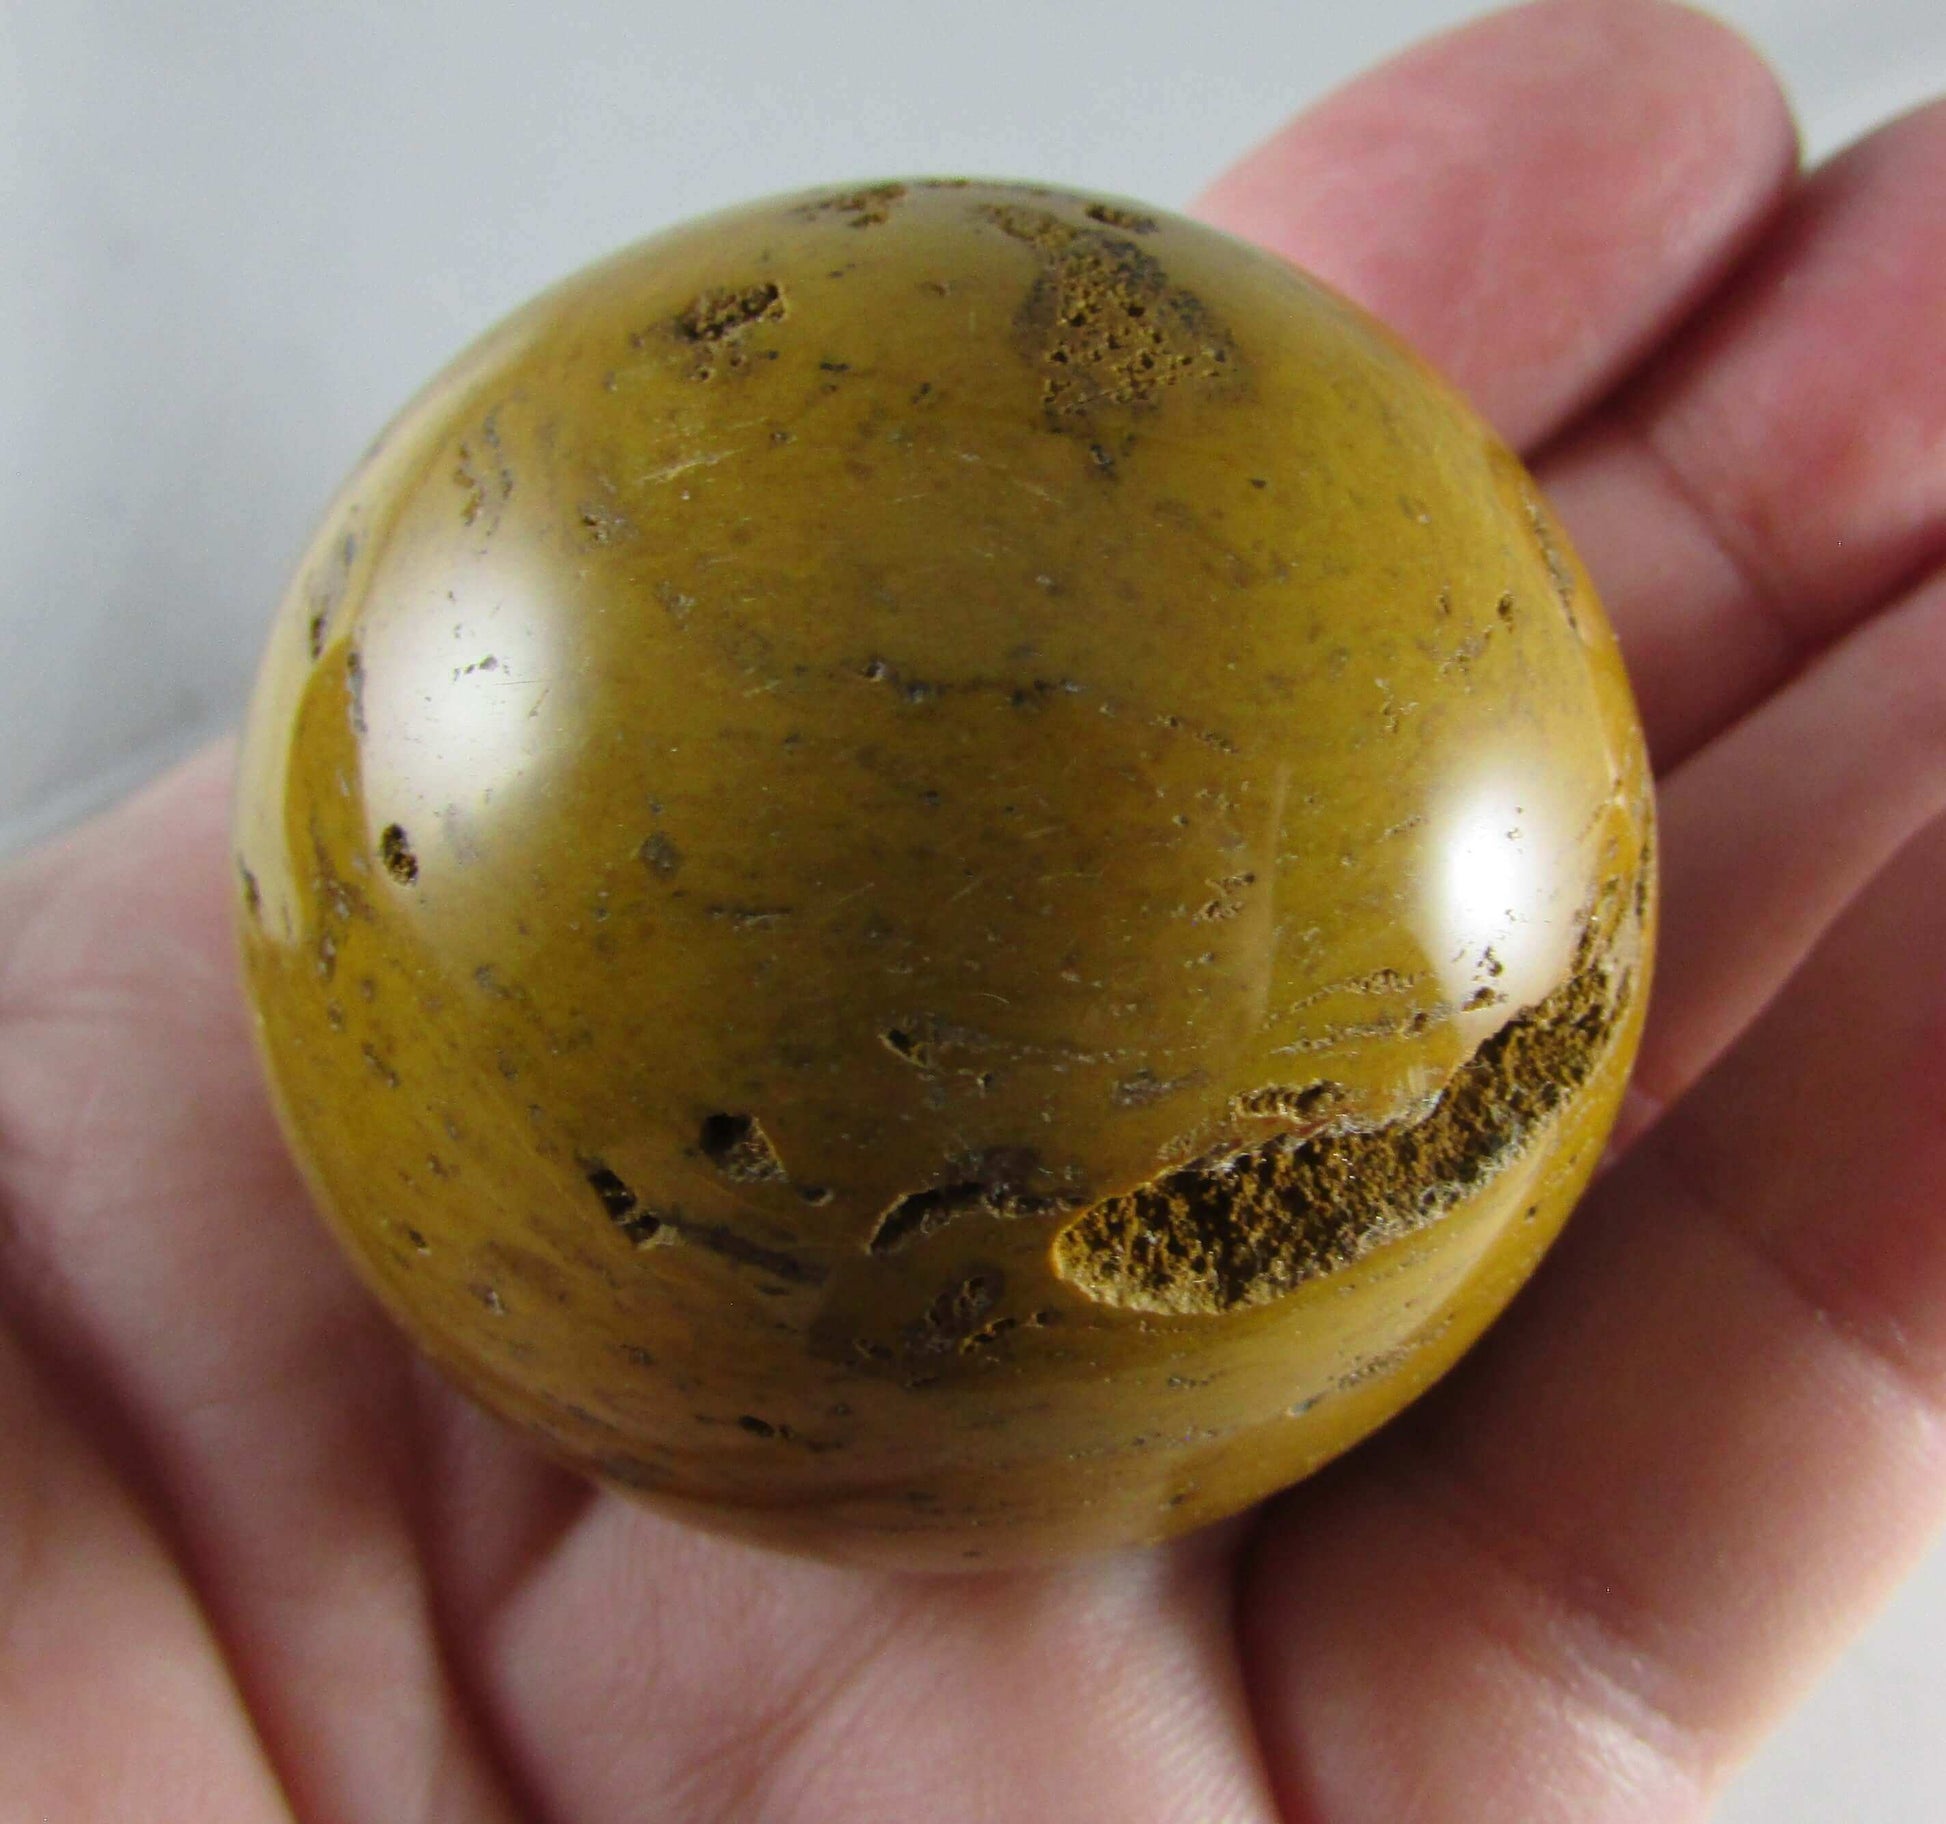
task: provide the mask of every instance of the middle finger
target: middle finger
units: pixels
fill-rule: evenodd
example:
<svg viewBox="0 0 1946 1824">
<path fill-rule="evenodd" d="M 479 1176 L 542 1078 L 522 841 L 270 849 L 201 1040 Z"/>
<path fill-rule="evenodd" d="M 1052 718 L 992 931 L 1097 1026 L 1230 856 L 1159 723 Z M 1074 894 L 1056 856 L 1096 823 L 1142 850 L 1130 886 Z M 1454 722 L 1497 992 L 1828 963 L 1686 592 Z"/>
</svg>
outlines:
<svg viewBox="0 0 1946 1824">
<path fill-rule="evenodd" d="M 1946 303 L 1946 102 L 1885 128 L 1810 178 L 1743 270 L 1653 363 L 1538 462 L 1538 473 L 1600 587 L 1631 667 L 1658 772 L 1665 772 L 1753 707 L 1803 661 L 1844 634 L 1946 549 Z"/>
</svg>

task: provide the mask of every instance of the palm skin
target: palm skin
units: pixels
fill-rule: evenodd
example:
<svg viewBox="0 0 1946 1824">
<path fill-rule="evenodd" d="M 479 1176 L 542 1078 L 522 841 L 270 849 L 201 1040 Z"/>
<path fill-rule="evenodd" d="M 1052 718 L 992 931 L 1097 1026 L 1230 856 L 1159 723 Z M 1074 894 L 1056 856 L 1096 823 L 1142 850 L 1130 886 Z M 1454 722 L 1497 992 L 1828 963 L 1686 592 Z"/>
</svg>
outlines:
<svg viewBox="0 0 1946 1824">
<path fill-rule="evenodd" d="M 807 1564 L 693 1532 L 550 1468 L 429 1375 L 349 1277 L 308 1210 L 262 1093 L 232 964 L 226 859 L 227 752 L 212 752 L 0 881 L 0 1819 L 88 1820 L 531 1821 L 1115 1820 L 1122 1824 L 1676 1820 L 1704 1813 L 1712 1787 L 1890 1587 L 1946 1506 L 1946 375 L 1937 356 L 1946 271 L 1946 108 L 1910 115 L 1807 179 L 1772 78 L 1722 30 L 1660 0 L 1546 0 L 1433 42 L 1326 101 L 1219 182 L 1203 212 L 1324 274 L 1404 330 L 1530 455 L 1599 579 L 1629 656 L 1662 779 L 1667 922 L 1657 1002 L 1619 1152 L 1529 1292 L 1441 1390 L 1330 1471 L 1251 1515 L 1166 1549 L 1005 1576 L 925 1580 Z"/>
</svg>

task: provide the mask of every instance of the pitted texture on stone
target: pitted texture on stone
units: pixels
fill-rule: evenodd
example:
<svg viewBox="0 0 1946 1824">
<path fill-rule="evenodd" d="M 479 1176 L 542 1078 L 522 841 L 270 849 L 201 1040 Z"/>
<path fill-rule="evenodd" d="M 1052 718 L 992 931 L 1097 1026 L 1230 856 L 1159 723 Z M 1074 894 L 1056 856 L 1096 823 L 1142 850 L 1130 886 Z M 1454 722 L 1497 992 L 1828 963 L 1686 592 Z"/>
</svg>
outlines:
<svg viewBox="0 0 1946 1824">
<path fill-rule="evenodd" d="M 1200 1160 L 1091 1207 L 1056 1238 L 1055 1260 L 1062 1277 L 1100 1303 L 1163 1313 L 1217 1312 L 1265 1303 L 1301 1283 L 1351 1263 L 1383 1244 L 1434 1221 L 1516 1157 L 1535 1130 L 1585 1082 L 1602 1056 L 1627 995 L 1627 984 L 1584 953 L 1580 966 L 1557 991 L 1498 1030 L 1454 1075 L 1429 1113 L 1417 1120 L 1299 1140 L 1287 1135 Z"/>
<path fill-rule="evenodd" d="M 1038 254 L 1044 269 L 1020 312 L 1018 328 L 1043 365 L 1042 398 L 1050 425 L 1063 429 L 1107 406 L 1150 406 L 1165 389 L 1189 381 L 1224 382 L 1237 373 L 1237 352 L 1197 295 L 1172 282 L 1160 260 L 1120 233 L 1078 227 L 1047 212 L 1016 205 L 996 205 L 984 211 L 991 221 Z"/>
</svg>

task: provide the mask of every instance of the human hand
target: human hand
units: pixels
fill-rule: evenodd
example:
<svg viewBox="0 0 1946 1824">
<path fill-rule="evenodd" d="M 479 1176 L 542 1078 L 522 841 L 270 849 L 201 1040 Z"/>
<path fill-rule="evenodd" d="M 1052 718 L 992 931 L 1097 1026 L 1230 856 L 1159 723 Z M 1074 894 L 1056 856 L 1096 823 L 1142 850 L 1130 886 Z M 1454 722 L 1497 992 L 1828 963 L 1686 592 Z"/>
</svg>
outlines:
<svg viewBox="0 0 1946 1824">
<path fill-rule="evenodd" d="M 1650 0 L 1549 0 L 1432 43 L 1324 103 L 1217 185 L 1203 211 L 1330 278 L 1404 331 L 1528 451 L 1601 586 L 1632 666 L 1661 776 L 1666 918 L 1656 1000 L 1623 1145 L 1531 1289 L 1446 1385 L 1341 1464 L 1256 1513 L 1169 1547 L 1031 1573 L 930 1580 L 805 1564 L 694 1532 L 552 1469 L 426 1371 L 348 1275 L 310 1213 L 261 1089 L 231 959 L 225 753 L 211 754 L 0 879 L 0 1816 L 55 1820 L 544 1820 L 1099 1819 L 1154 1824 L 1673 1820 L 1701 1812 L 1710 1789 L 1880 1597 L 1946 1508 L 1946 1119 L 1946 385 L 1936 326 L 1946 275 L 1946 107 L 1911 117 L 1800 181 L 1781 99 L 1749 52 L 1696 16 Z"/>
</svg>

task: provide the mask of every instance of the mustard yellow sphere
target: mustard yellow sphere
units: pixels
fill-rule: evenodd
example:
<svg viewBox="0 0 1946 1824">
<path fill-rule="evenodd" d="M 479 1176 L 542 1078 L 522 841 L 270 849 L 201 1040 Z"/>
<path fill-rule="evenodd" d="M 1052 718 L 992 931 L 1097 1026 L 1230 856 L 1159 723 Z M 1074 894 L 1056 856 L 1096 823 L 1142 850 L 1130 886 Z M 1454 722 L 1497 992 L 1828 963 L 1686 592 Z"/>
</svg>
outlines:
<svg viewBox="0 0 1946 1824">
<path fill-rule="evenodd" d="M 1263 252 L 1164 212 L 1043 188 L 934 180 L 771 200 L 665 233 L 564 282 L 487 335 L 396 421 L 333 506 L 277 618 L 247 729 L 234 837 L 243 955 L 270 1078 L 291 1142 L 352 1261 L 424 1348 L 479 1399 L 592 1473 L 697 1518 L 799 1549 L 915 1565 L 996 1564 L 1163 1537 L 1235 1510 L 1304 1475 L 1378 1425 L 1454 1361 L 1529 1273 L 1596 1163 L 1639 1034 L 1654 918 L 1649 771 L 1617 647 L 1588 581 L 1520 465 L 1425 366 L 1350 305 Z"/>
</svg>

